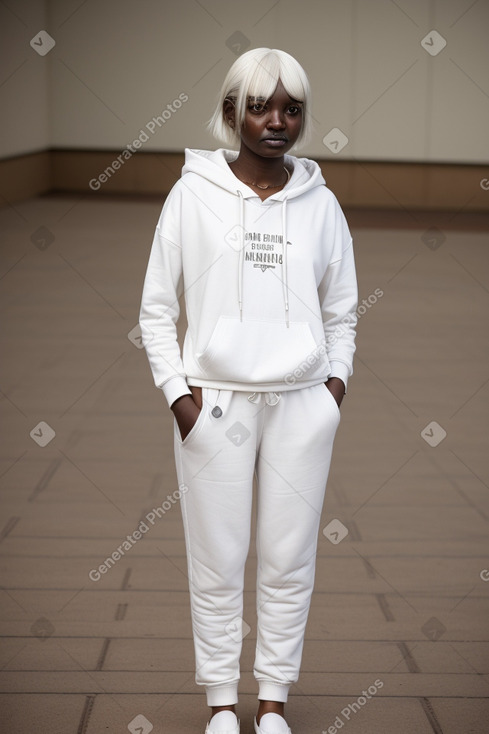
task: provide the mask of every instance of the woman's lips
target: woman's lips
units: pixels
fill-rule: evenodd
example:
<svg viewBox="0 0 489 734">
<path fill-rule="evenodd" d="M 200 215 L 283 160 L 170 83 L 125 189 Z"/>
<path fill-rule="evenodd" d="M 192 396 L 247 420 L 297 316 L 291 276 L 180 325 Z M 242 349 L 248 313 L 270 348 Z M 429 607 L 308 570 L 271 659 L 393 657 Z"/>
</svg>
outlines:
<svg viewBox="0 0 489 734">
<path fill-rule="evenodd" d="M 273 147 L 281 147 L 281 146 L 285 145 L 286 141 L 283 139 L 264 139 L 263 142 Z"/>
</svg>

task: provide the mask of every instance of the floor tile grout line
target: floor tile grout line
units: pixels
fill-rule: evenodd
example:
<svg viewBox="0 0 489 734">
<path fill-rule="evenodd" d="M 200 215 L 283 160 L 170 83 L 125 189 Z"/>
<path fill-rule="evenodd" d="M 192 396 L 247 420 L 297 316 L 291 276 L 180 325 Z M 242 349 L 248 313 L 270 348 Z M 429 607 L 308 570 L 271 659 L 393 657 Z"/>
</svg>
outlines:
<svg viewBox="0 0 489 734">
<path fill-rule="evenodd" d="M 111 642 L 111 637 L 105 637 L 102 646 L 95 668 L 95 671 L 102 671 L 106 658 Z"/>
<path fill-rule="evenodd" d="M 422 643 L 429 646 L 433 646 L 433 641 L 425 637 L 414 637 L 408 640 L 405 635 L 396 637 L 337 637 L 333 640 L 327 640 L 322 637 L 306 637 L 306 644 L 320 642 L 325 644 L 350 643 L 358 643 L 368 645 L 381 643 L 387 645 L 396 645 L 401 642 Z M 191 633 L 187 636 L 179 635 L 156 635 L 149 637 L 145 635 L 137 634 L 120 635 L 114 634 L 109 637 L 115 641 L 127 641 L 131 640 L 148 642 L 167 641 L 185 641 L 192 640 Z M 48 639 L 57 640 L 85 640 L 89 639 L 100 640 L 107 638 L 106 634 L 91 634 L 72 634 L 68 635 L 58 634 L 52 634 Z M 448 639 L 445 634 L 436 643 L 438 647 L 454 644 L 480 644 L 489 645 L 489 637 L 473 641 L 462 639 Z M 0 639 L 27 639 L 32 640 L 32 635 L 28 633 L 21 634 L 0 634 Z M 247 639 L 256 639 L 256 636 L 247 635 Z M 476 675 L 482 675 L 477 670 Z M 108 624 L 114 620 L 107 620 Z"/>
<path fill-rule="evenodd" d="M 114 621 L 123 621 L 125 618 L 127 612 L 128 604 L 126 603 L 119 603 L 117 606 L 114 619 L 116 620 Z"/>
<path fill-rule="evenodd" d="M 30 691 L 10 691 L 0 693 L 0 700 L 2 696 L 22 695 L 43 696 L 47 695 L 56 696 L 78 696 L 82 695 L 100 698 L 104 696 L 113 696 L 117 695 L 130 696 L 173 696 L 175 695 L 196 696 L 200 695 L 194 691 L 175 691 L 171 690 L 165 691 L 159 690 L 154 692 L 108 691 L 101 693 L 94 694 L 94 693 L 87 694 L 83 691 L 73 692 L 72 690 L 66 691 L 46 691 L 32 690 Z M 430 694 L 429 701 L 434 699 L 464 701 L 469 700 L 482 701 L 487 702 L 487 696 L 477 695 L 470 695 Z M 418 701 L 419 702 L 423 700 L 418 694 L 394 694 L 390 695 L 384 694 L 377 694 L 377 699 L 397 699 L 401 701 L 408 700 Z M 352 694 L 329 694 L 314 693 L 308 694 L 308 698 L 319 698 L 328 700 L 332 698 L 340 698 L 351 699 Z M 256 691 L 240 692 L 240 696 L 251 696 L 256 700 Z M 304 694 L 300 693 L 289 693 L 289 698 L 294 697 L 298 699 L 304 698 Z M 373 675 L 378 671 L 372 671 Z M 440 728 L 439 732 L 444 733 Z M 437 734 L 439 730 L 435 730 Z"/>
<path fill-rule="evenodd" d="M 129 593 L 134 594 L 160 594 L 164 593 L 188 595 L 188 589 L 164 588 L 139 588 L 131 587 L 122 589 L 116 588 L 95 588 L 91 589 L 71 587 L 8 587 L 2 584 L 1 590 L 8 592 L 37 592 L 41 593 L 52 592 L 75 592 L 75 596 L 83 592 L 100 594 L 104 593 L 113 594 Z M 332 591 L 328 589 L 323 590 L 315 589 L 314 594 L 321 598 L 333 596 L 357 596 L 363 600 L 375 593 L 370 589 L 361 590 L 338 590 Z M 457 599 L 457 604 L 450 612 L 470 595 L 481 584 L 477 583 L 471 590 L 462 596 L 458 593 L 447 594 L 437 593 L 437 600 Z M 433 595 L 427 591 L 412 590 L 406 589 L 404 593 L 415 599 L 432 599 Z M 405 597 L 400 592 L 394 589 L 393 591 L 376 592 L 386 597 Z M 487 600 L 487 595 L 481 591 L 479 595 L 473 595 L 472 599 Z M 244 590 L 245 595 L 255 594 L 255 589 L 250 587 Z"/>
<path fill-rule="evenodd" d="M 406 665 L 410 673 L 417 674 L 421 672 L 412 653 L 407 644 L 406 641 L 396 643 L 401 653 L 403 658 L 406 662 Z"/>
<path fill-rule="evenodd" d="M 386 621 L 389 622 L 396 621 L 393 613 L 389 605 L 384 593 L 378 593 L 373 595 L 374 596 Z"/>
<path fill-rule="evenodd" d="M 77 734 L 86 734 L 88 725 L 95 701 L 96 695 L 94 694 L 90 694 L 85 697 L 85 701 L 78 727 Z"/>
<path fill-rule="evenodd" d="M 431 703 L 430 699 L 426 697 L 423 697 L 419 699 L 424 712 L 427 719 L 432 729 L 434 734 L 443 734 L 443 730 L 436 716 L 435 712 Z"/>
<path fill-rule="evenodd" d="M 63 460 L 60 458 L 56 458 L 51 461 L 41 478 L 38 482 L 29 496 L 27 500 L 28 502 L 32 502 L 36 500 L 37 496 L 48 487 L 51 480 L 54 477 L 61 465 Z"/>
<path fill-rule="evenodd" d="M 132 591 L 134 590 L 129 588 L 129 582 L 132 572 L 132 567 L 130 567 L 126 569 L 124 576 L 121 583 L 121 587 L 118 591 Z"/>
<path fill-rule="evenodd" d="M 15 527 L 22 517 L 18 516 L 11 516 L 6 523 L 0 532 L 0 543 L 6 538 L 8 537 L 10 533 Z"/>
</svg>

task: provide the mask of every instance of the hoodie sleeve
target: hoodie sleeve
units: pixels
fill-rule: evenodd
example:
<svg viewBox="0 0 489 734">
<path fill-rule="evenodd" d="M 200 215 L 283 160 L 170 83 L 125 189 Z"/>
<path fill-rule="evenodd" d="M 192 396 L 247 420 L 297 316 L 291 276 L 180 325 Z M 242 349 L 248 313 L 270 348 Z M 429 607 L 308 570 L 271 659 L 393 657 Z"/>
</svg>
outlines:
<svg viewBox="0 0 489 734">
<path fill-rule="evenodd" d="M 180 196 L 175 187 L 170 191 L 164 204 L 155 232 L 144 282 L 139 320 L 143 342 L 153 375 L 156 386 L 162 389 L 170 407 L 175 400 L 185 394 L 192 394 L 187 384 L 177 337 L 176 325 L 180 314 L 179 298 L 182 290 L 182 254 L 180 240 Z"/>
<path fill-rule="evenodd" d="M 338 377 L 343 380 L 346 389 L 348 379 L 353 373 L 353 357 L 355 350 L 355 342 L 357 318 L 358 292 L 352 238 L 345 217 L 337 200 L 333 196 L 330 219 L 328 223 L 328 235 L 333 238 L 332 256 L 318 290 L 321 306 L 326 348 L 331 367 L 330 377 Z"/>
</svg>

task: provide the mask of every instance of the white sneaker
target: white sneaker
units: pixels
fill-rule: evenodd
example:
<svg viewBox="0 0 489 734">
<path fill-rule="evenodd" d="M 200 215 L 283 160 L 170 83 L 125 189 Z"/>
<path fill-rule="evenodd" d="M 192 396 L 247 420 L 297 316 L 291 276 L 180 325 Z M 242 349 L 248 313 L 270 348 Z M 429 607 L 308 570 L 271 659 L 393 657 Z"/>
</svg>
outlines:
<svg viewBox="0 0 489 734">
<path fill-rule="evenodd" d="M 265 713 L 260 719 L 260 724 L 259 726 L 255 716 L 254 722 L 255 734 L 292 734 L 290 729 L 285 719 L 277 713 Z"/>
<path fill-rule="evenodd" d="M 240 722 L 232 711 L 224 710 L 215 714 L 207 724 L 205 734 L 240 734 Z"/>
</svg>

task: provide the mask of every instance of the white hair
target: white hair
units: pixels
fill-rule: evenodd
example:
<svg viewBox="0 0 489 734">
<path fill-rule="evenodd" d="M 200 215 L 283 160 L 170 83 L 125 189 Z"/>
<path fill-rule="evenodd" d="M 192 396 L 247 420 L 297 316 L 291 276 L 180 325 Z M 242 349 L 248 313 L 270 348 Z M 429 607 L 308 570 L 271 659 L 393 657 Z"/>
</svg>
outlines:
<svg viewBox="0 0 489 734">
<path fill-rule="evenodd" d="M 280 79 L 286 91 L 294 100 L 302 102 L 303 118 L 301 130 L 294 147 L 309 141 L 312 132 L 311 101 L 311 91 L 308 78 L 304 70 L 294 57 L 280 49 L 257 48 L 252 49 L 238 57 L 227 73 L 220 91 L 216 108 L 213 115 L 207 123 L 207 128 L 214 137 L 231 147 L 239 147 L 241 139 L 240 132 L 245 116 L 248 96 L 270 98 L 273 94 Z M 226 99 L 231 99 L 235 107 L 235 127 L 231 128 L 224 116 L 223 106 Z"/>
</svg>

